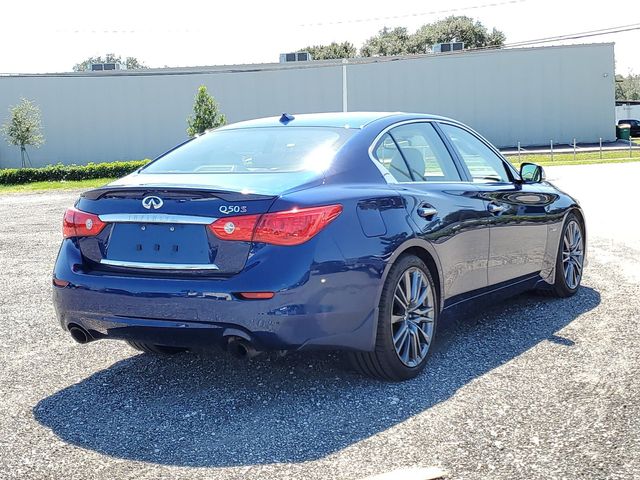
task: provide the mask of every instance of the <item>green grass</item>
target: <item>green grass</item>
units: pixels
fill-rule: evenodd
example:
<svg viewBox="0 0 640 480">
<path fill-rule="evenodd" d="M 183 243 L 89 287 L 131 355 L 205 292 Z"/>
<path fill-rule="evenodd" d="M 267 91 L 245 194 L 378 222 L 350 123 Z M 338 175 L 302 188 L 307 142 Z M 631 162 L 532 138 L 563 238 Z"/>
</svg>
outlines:
<svg viewBox="0 0 640 480">
<path fill-rule="evenodd" d="M 84 189 L 89 189 L 101 186 L 114 180 L 111 178 L 101 178 L 97 179 L 93 179 L 72 181 L 55 181 L 37 182 L 25 184 L 13 185 L 0 185 L 0 194 L 13 193 L 20 193 L 40 191 L 59 190 Z"/>
<path fill-rule="evenodd" d="M 621 163 L 633 161 L 640 161 L 640 150 L 635 150 L 631 151 L 631 157 L 629 150 L 621 150 L 617 151 L 603 151 L 601 156 L 600 152 L 577 152 L 574 159 L 573 153 L 564 153 L 560 154 L 554 153 L 552 161 L 550 153 L 540 154 L 521 154 L 519 158 L 517 154 L 507 156 L 507 159 L 516 166 L 519 166 L 520 162 L 527 162 L 534 163 L 545 166 L 558 165 L 578 165 L 604 163 Z"/>
</svg>

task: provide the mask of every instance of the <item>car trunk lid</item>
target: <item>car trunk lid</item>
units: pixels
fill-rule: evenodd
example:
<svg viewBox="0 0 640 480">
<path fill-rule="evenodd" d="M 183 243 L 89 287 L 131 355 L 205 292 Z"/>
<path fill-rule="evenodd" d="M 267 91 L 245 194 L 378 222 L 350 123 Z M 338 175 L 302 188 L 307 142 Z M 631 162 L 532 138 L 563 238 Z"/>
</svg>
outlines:
<svg viewBox="0 0 640 480">
<path fill-rule="evenodd" d="M 106 271 L 165 274 L 189 272 L 200 275 L 229 275 L 241 271 L 245 264 L 251 248 L 251 241 L 226 241 L 215 235 L 209 227 L 216 219 L 227 216 L 261 214 L 268 211 L 277 196 L 192 185 L 112 185 L 85 193 L 77 205 L 80 210 L 95 214 L 107 225 L 99 235 L 77 239 L 83 255 L 93 268 Z"/>
</svg>

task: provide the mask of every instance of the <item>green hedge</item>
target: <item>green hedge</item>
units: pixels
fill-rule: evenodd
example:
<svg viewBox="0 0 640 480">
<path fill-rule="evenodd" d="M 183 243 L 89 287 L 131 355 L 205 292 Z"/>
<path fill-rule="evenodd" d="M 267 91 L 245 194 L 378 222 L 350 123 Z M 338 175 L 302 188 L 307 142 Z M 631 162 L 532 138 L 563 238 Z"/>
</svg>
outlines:
<svg viewBox="0 0 640 480">
<path fill-rule="evenodd" d="M 102 178 L 116 178 L 124 176 L 132 172 L 145 165 L 150 160 L 139 160 L 137 161 L 122 161 L 102 163 L 90 163 L 86 165 L 64 165 L 62 164 L 50 165 L 40 168 L 0 169 L 0 185 L 11 185 L 45 181 L 51 181 L 80 180 Z"/>
</svg>

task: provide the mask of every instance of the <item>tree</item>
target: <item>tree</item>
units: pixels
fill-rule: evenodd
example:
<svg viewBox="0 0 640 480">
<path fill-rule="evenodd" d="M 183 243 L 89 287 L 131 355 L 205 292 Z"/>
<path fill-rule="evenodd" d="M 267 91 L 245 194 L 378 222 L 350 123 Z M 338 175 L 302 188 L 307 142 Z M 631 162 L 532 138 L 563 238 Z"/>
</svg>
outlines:
<svg viewBox="0 0 640 480">
<path fill-rule="evenodd" d="M 408 31 L 405 27 L 398 27 L 391 29 L 385 27 L 375 36 L 370 38 L 365 42 L 360 51 L 361 55 L 365 57 L 379 56 L 398 55 L 409 53 L 409 41 L 411 37 Z"/>
<path fill-rule="evenodd" d="M 18 105 L 10 107 L 10 119 L 2 126 L 2 130 L 9 144 L 20 147 L 21 157 L 21 166 L 24 167 L 30 163 L 26 150 L 27 145 L 37 148 L 44 143 L 44 137 L 42 133 L 41 116 L 39 108 L 27 99 L 22 98 Z"/>
<path fill-rule="evenodd" d="M 356 56 L 357 52 L 356 47 L 351 43 L 347 41 L 341 43 L 333 42 L 327 45 L 319 45 L 311 46 L 298 50 L 300 52 L 309 52 L 314 60 L 338 59 L 345 58 L 352 58 Z"/>
<path fill-rule="evenodd" d="M 119 63 L 126 66 L 126 70 L 144 69 L 149 68 L 136 58 L 134 57 L 127 57 L 123 60 L 121 56 L 117 56 L 112 53 L 107 53 L 104 57 L 100 56 L 96 57 L 91 57 L 73 66 L 73 71 L 77 72 L 90 70 L 93 63 Z"/>
<path fill-rule="evenodd" d="M 450 16 L 442 20 L 423 25 L 413 34 L 409 34 L 406 28 L 400 27 L 392 29 L 385 27 L 375 36 L 367 40 L 361 49 L 361 55 L 366 57 L 373 56 L 416 54 L 426 53 L 434 44 L 449 42 L 454 40 L 465 42 L 465 48 L 498 47 L 504 45 L 506 38 L 504 33 L 494 28 L 490 31 L 480 22 L 466 16 Z"/>
<path fill-rule="evenodd" d="M 634 75 L 631 71 L 628 76 L 616 75 L 616 86 L 615 90 L 616 100 L 640 100 L 640 75 Z"/>
<path fill-rule="evenodd" d="M 504 33 L 494 28 L 491 32 L 480 22 L 466 16 L 450 16 L 442 20 L 433 23 L 422 25 L 411 38 L 409 49 L 410 53 L 426 53 L 434 44 L 454 41 L 459 41 L 464 42 L 466 48 L 495 47 L 503 46 L 506 39 Z"/>
<path fill-rule="evenodd" d="M 193 109 L 193 114 L 188 117 L 187 121 L 188 125 L 187 132 L 190 137 L 200 134 L 209 129 L 225 125 L 226 121 L 224 114 L 220 113 L 218 104 L 215 100 L 208 92 L 206 86 L 201 85 L 195 97 Z"/>
</svg>

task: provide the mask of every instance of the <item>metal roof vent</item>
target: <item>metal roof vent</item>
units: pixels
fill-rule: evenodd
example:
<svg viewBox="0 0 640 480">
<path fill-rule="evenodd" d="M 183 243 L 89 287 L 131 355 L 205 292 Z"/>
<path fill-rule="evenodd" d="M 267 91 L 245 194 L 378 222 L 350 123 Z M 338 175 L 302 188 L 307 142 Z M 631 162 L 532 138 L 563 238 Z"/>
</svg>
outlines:
<svg viewBox="0 0 640 480">
<path fill-rule="evenodd" d="M 300 62 L 305 61 L 311 61 L 313 56 L 308 52 L 293 52 L 291 53 L 286 53 L 280 54 L 280 63 Z"/>
<path fill-rule="evenodd" d="M 90 71 L 104 71 L 125 70 L 126 66 L 120 63 L 109 62 L 107 63 L 94 63 L 90 65 Z"/>
</svg>

